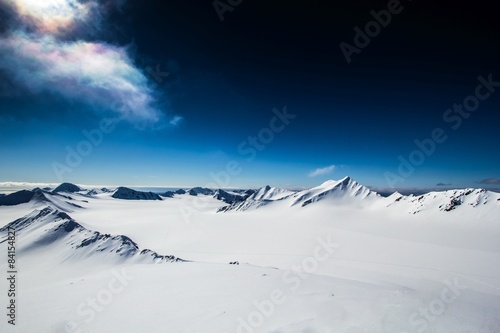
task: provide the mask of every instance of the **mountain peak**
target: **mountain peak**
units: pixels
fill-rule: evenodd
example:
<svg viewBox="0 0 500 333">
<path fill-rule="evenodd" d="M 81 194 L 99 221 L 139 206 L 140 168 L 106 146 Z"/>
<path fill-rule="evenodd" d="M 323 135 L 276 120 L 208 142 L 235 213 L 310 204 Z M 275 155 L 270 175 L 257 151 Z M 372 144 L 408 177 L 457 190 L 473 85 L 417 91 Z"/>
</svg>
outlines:
<svg viewBox="0 0 500 333">
<path fill-rule="evenodd" d="M 368 188 L 354 181 L 351 177 L 347 176 L 337 181 L 333 180 L 329 180 L 318 186 L 298 193 L 295 197 L 296 198 L 292 205 L 300 204 L 303 206 L 322 200 L 327 197 L 346 198 L 355 198 L 364 199 L 364 198 L 377 196 L 378 194 L 372 191 Z"/>
<path fill-rule="evenodd" d="M 266 185 L 267 186 L 261 188 L 253 194 L 250 198 L 253 200 L 273 200 L 280 199 L 289 195 L 293 194 L 295 192 L 284 189 L 273 187 Z"/>
<path fill-rule="evenodd" d="M 124 187 L 119 187 L 112 196 L 112 197 L 117 199 L 132 200 L 162 200 L 160 196 L 159 195 L 152 192 L 143 192 Z"/>
<path fill-rule="evenodd" d="M 63 192 L 72 193 L 81 191 L 81 187 L 80 189 L 78 186 L 71 183 L 62 183 L 51 192 L 56 193 Z"/>
<path fill-rule="evenodd" d="M 339 181 L 341 182 L 349 182 L 353 179 L 349 176 L 346 176 Z"/>
<path fill-rule="evenodd" d="M 339 180 L 331 180 L 331 179 L 324 182 L 319 186 L 321 187 L 335 185 L 342 184 L 346 185 L 351 182 L 357 183 L 357 182 L 353 180 L 350 176 L 346 176 Z"/>
</svg>

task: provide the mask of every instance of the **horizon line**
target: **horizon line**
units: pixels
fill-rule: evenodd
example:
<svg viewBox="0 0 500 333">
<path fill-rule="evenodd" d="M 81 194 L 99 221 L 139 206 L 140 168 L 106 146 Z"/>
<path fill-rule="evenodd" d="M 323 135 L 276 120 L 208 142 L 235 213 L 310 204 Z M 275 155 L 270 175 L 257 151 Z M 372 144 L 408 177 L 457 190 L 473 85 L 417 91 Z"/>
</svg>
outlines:
<svg viewBox="0 0 500 333">
<path fill-rule="evenodd" d="M 10 189 L 14 190 L 31 189 L 41 187 L 51 187 L 52 189 L 64 183 L 70 183 L 86 189 L 111 188 L 126 187 L 134 189 L 191 189 L 197 187 L 216 189 L 238 190 L 249 189 L 259 189 L 268 185 L 264 185 L 257 187 L 244 187 L 238 186 L 216 187 L 215 188 L 197 185 L 193 186 L 158 185 L 151 186 L 143 185 L 104 185 L 86 184 L 67 182 L 58 183 L 48 182 L 30 182 L 8 181 L 0 182 L 0 192 L 5 192 Z M 433 192 L 440 192 L 452 190 L 471 189 L 482 189 L 500 193 L 500 187 L 486 187 L 482 186 L 476 187 L 462 187 L 442 186 L 420 187 L 381 187 L 365 185 L 358 183 L 382 195 L 389 195 L 399 191 L 400 194 L 407 195 L 411 194 L 418 195 Z M 289 190 L 298 191 L 309 189 L 317 186 L 305 187 L 297 187 L 275 186 L 276 187 Z M 322 182 L 319 185 L 329 181 L 339 181 L 348 177 L 349 178 L 356 182 L 358 182 L 348 175 L 338 180 L 330 179 Z M 477 184 L 481 186 L 486 184 Z"/>
</svg>

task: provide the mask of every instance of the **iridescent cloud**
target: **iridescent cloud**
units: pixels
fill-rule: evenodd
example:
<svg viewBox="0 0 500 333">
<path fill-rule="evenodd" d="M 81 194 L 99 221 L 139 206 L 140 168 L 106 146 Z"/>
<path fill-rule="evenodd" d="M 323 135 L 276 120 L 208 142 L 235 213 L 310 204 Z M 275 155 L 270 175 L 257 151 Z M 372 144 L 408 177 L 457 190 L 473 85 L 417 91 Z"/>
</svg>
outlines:
<svg viewBox="0 0 500 333">
<path fill-rule="evenodd" d="M 39 32 L 54 34 L 58 34 L 70 30 L 79 22 L 84 22 L 88 20 L 91 12 L 92 7 L 97 7 L 96 3 L 91 1 L 83 3 L 75 0 L 0 0 L 12 8 L 24 22 L 34 25 Z"/>
<path fill-rule="evenodd" d="M 9 73 L 16 82 L 36 93 L 46 91 L 54 92 L 70 99 L 77 99 L 95 106 L 115 111 L 128 120 L 136 120 L 157 121 L 161 113 L 154 107 L 155 101 L 153 90 L 148 87 L 149 81 L 141 71 L 136 68 L 129 57 L 125 48 L 102 43 L 80 41 L 76 42 L 62 42 L 51 36 L 32 35 L 20 32 L 14 32 L 8 36 L 0 39 L 0 52 L 4 55 L 0 61 L 0 68 Z"/>
<path fill-rule="evenodd" d="M 156 95 L 151 83 L 142 71 L 135 66 L 127 51 L 127 47 L 117 46 L 102 42 L 80 40 L 74 41 L 65 41 L 63 36 L 74 31 L 91 32 L 93 25 L 88 23 L 99 21 L 102 13 L 111 5 L 119 5 L 116 0 L 99 1 L 95 0 L 80 1 L 76 0 L 0 0 L 0 4 L 6 4 L 18 19 L 9 23 L 10 30 L 0 38 L 0 69 L 11 76 L 14 82 L 36 93 L 48 91 L 89 104 L 96 109 L 116 111 L 119 117 L 130 121 L 155 122 L 159 120 L 162 114 L 156 107 Z M 176 126 L 183 118 L 175 117 L 170 122 L 170 126 Z"/>
</svg>

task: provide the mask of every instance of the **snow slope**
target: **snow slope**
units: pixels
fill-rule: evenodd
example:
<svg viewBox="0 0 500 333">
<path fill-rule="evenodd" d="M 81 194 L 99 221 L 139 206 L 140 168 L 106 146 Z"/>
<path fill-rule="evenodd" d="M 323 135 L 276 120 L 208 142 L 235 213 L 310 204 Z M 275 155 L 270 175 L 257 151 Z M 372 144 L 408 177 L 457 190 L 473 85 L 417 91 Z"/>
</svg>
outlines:
<svg viewBox="0 0 500 333">
<path fill-rule="evenodd" d="M 162 200 L 121 200 L 104 191 L 89 195 L 87 191 L 54 194 L 45 192 L 28 202 L 0 208 L 0 253 L 6 253 L 6 225 L 16 227 L 19 270 L 18 324 L 15 328 L 0 321 L 1 332 L 267 332 L 279 333 L 384 332 L 394 333 L 433 332 L 500 332 L 500 195 L 479 189 L 433 192 L 418 197 L 393 194 L 385 199 L 349 178 L 338 181 L 330 181 L 312 189 L 289 193 L 265 186 L 241 203 L 256 205 L 249 209 L 232 209 L 217 213 L 226 203 L 208 194 L 181 194 Z M 6 281 L 1 279 L 0 290 L 7 290 Z M 6 261 L 1 259 L 0 268 L 6 272 Z"/>
<path fill-rule="evenodd" d="M 298 205 L 305 206 L 318 201 L 328 199 L 334 199 L 338 201 L 346 201 L 340 199 L 361 200 L 367 200 L 375 197 L 379 197 L 379 195 L 362 185 L 353 180 L 349 177 L 346 177 L 338 181 L 329 180 L 317 187 L 307 190 L 298 193 L 291 197 L 294 199 L 291 205 Z"/>
<path fill-rule="evenodd" d="M 254 209 L 267 204 L 274 201 L 283 199 L 291 195 L 295 192 L 284 189 L 274 187 L 266 186 L 261 188 L 249 196 L 240 200 L 236 200 L 229 205 L 220 208 L 219 211 L 232 211 L 230 210 L 240 211 Z"/>
</svg>

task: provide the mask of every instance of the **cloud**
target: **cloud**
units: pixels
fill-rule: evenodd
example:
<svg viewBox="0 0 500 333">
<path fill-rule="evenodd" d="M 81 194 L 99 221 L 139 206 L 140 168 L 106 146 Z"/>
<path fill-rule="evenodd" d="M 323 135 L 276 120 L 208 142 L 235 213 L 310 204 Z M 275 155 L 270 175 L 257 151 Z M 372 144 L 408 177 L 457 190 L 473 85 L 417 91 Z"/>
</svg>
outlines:
<svg viewBox="0 0 500 333">
<path fill-rule="evenodd" d="M 111 111 L 117 114 L 117 118 L 137 123 L 157 123 L 164 115 L 159 108 L 159 95 L 152 78 L 136 67 L 128 52 L 128 48 L 99 41 L 80 39 L 65 40 L 60 36 L 76 31 L 84 30 L 91 31 L 101 21 L 102 15 L 110 6 L 121 6 L 121 0 L 0 0 L 0 4 L 7 5 L 18 20 L 10 24 L 7 33 L 0 37 L 0 69 L 8 75 L 11 82 L 34 93 L 51 93 L 67 99 L 89 104 L 95 111 Z M 183 117 L 175 116 L 167 123 L 173 126 L 179 125 Z"/>
<path fill-rule="evenodd" d="M 77 99 L 92 105 L 117 112 L 123 118 L 130 120 L 140 120 L 155 121 L 159 119 L 160 112 L 154 108 L 155 99 L 152 91 L 148 86 L 149 82 L 147 77 L 134 66 L 125 48 L 102 43 L 81 41 L 75 42 L 62 42 L 50 36 L 35 36 L 22 33 L 14 33 L 7 37 L 0 39 L 0 52 L 4 55 L 0 63 L 0 68 L 10 74 L 14 81 L 35 93 L 49 91 L 70 99 Z"/>
<path fill-rule="evenodd" d="M 175 126 L 179 125 L 184 119 L 183 117 L 179 116 L 175 116 L 169 121 L 170 125 Z"/>
<path fill-rule="evenodd" d="M 74 0 L 46 0 L 42 1 L 38 0 L 0 0 L 3 3 L 7 4 L 17 15 L 19 21 L 28 27 L 33 28 L 39 32 L 51 34 L 58 34 L 67 32 L 69 30 L 73 30 L 77 25 L 88 21 L 96 16 L 91 15 L 94 10 L 98 9 L 98 3 L 93 1 L 88 1 L 84 3 Z"/>
<path fill-rule="evenodd" d="M 484 179 L 476 183 L 478 183 L 478 184 L 495 185 L 500 185 L 500 179 L 492 178 L 487 178 L 489 179 Z"/>
<path fill-rule="evenodd" d="M 336 166 L 335 165 L 331 165 L 323 168 L 319 168 L 314 170 L 309 173 L 308 177 L 312 177 L 323 176 L 329 174 L 334 171 Z"/>
<path fill-rule="evenodd" d="M 450 186 L 453 184 L 449 183 L 437 183 L 436 186 L 441 186 L 439 187 L 444 186 Z"/>
<path fill-rule="evenodd" d="M 56 183 L 46 183 L 26 182 L 0 182 L 0 187 L 24 187 L 28 188 L 43 187 L 56 186 L 60 184 Z"/>
</svg>

